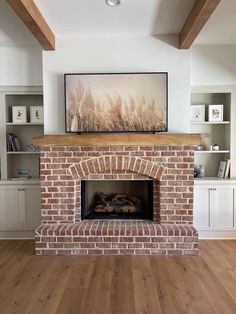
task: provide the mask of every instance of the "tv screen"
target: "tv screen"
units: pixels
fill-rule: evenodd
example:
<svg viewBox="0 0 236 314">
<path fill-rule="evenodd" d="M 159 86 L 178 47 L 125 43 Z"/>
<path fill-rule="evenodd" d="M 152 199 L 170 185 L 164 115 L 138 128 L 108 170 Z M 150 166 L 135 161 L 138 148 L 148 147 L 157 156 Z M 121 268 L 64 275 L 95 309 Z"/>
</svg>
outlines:
<svg viewBox="0 0 236 314">
<path fill-rule="evenodd" d="M 159 72 L 150 72 L 146 73 L 100 73 L 92 74 L 88 73 L 72 74 L 64 74 L 65 91 L 66 133 L 72 133 L 105 132 L 162 132 L 167 131 L 167 73 Z"/>
</svg>

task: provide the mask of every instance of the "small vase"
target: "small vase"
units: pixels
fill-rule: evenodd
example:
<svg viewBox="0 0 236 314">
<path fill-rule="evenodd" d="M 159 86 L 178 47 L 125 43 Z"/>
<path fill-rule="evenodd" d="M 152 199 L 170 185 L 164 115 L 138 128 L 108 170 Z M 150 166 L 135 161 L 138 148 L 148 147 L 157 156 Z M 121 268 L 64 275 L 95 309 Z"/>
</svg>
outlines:
<svg viewBox="0 0 236 314">
<path fill-rule="evenodd" d="M 198 177 L 202 178 L 205 177 L 205 169 L 204 165 L 199 165 L 198 172 Z"/>
</svg>

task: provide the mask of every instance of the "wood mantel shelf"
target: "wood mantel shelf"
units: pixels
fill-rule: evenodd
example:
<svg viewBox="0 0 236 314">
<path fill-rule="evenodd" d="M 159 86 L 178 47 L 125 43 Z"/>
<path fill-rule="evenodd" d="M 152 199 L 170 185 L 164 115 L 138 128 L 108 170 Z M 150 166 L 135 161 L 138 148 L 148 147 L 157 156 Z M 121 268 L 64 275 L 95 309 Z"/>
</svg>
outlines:
<svg viewBox="0 0 236 314">
<path fill-rule="evenodd" d="M 136 145 L 140 146 L 159 145 L 198 145 L 202 142 L 200 134 L 176 133 L 141 134 L 133 133 L 123 133 L 121 134 L 113 133 L 111 134 L 94 134 L 72 135 L 46 135 L 33 138 L 33 144 L 40 146 L 85 146 L 124 145 L 132 146 Z"/>
</svg>

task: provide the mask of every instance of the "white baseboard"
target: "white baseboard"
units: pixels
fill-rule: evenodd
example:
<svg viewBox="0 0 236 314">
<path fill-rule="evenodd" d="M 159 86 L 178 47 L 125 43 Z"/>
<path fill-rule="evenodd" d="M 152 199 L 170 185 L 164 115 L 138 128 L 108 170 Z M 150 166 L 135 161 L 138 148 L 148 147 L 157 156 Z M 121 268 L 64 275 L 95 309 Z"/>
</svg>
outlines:
<svg viewBox="0 0 236 314">
<path fill-rule="evenodd" d="M 0 231 L 0 240 L 11 240 L 16 239 L 14 240 L 27 239 L 34 239 L 34 231 Z"/>
<path fill-rule="evenodd" d="M 236 239 L 236 230 L 234 231 L 214 231 L 210 230 L 212 231 L 198 231 L 198 235 L 199 239 L 210 239 L 214 240 L 221 239 Z"/>
</svg>

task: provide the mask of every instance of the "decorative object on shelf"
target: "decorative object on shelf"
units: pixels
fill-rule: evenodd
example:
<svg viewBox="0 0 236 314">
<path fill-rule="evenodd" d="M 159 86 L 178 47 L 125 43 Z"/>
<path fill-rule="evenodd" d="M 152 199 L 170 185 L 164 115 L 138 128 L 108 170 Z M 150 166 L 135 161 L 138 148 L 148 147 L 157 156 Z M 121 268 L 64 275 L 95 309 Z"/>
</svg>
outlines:
<svg viewBox="0 0 236 314">
<path fill-rule="evenodd" d="M 224 178 L 226 168 L 227 162 L 225 161 L 220 161 L 219 169 L 218 170 L 218 174 L 217 176 L 221 178 Z"/>
<path fill-rule="evenodd" d="M 215 151 L 219 151 L 220 149 L 219 145 L 218 144 L 214 144 L 212 147 L 212 144 L 210 148 L 213 148 L 211 150 Z"/>
<path fill-rule="evenodd" d="M 219 122 L 223 121 L 223 104 L 218 104 L 214 105 L 209 105 L 208 110 L 208 118 L 210 122 Z"/>
<path fill-rule="evenodd" d="M 229 178 L 230 176 L 230 169 L 231 161 L 232 160 L 228 159 L 226 165 L 225 173 L 224 178 Z"/>
<path fill-rule="evenodd" d="M 197 178 L 198 174 L 198 166 L 195 166 L 194 169 L 194 178 Z"/>
<path fill-rule="evenodd" d="M 199 165 L 198 172 L 198 177 L 202 178 L 205 177 L 205 166 L 203 165 Z"/>
<path fill-rule="evenodd" d="M 204 122 L 205 120 L 205 105 L 191 105 L 191 122 Z"/>
<path fill-rule="evenodd" d="M 30 106 L 30 122 L 33 123 L 43 123 L 44 119 L 43 114 L 43 106 Z"/>
<path fill-rule="evenodd" d="M 195 149 L 197 151 L 202 151 L 203 149 L 203 145 L 197 145 Z"/>
<path fill-rule="evenodd" d="M 39 146 L 34 145 L 32 144 L 28 144 L 27 147 L 27 151 L 30 152 L 39 152 L 40 150 Z"/>
<path fill-rule="evenodd" d="M 27 117 L 26 106 L 12 106 L 12 122 L 15 123 L 26 123 L 27 121 Z"/>
<path fill-rule="evenodd" d="M 15 134 L 11 133 L 10 133 L 8 137 L 7 146 L 7 151 L 11 152 L 12 151 L 22 151 L 22 148 L 20 142 L 18 138 Z"/>
<path fill-rule="evenodd" d="M 194 177 L 197 178 L 201 178 L 205 177 L 205 166 L 203 165 L 196 165 L 194 168 Z"/>
<path fill-rule="evenodd" d="M 18 172 L 19 177 L 25 177 L 30 178 L 31 177 L 30 174 L 30 169 L 28 168 L 20 168 L 19 167 Z"/>
</svg>

